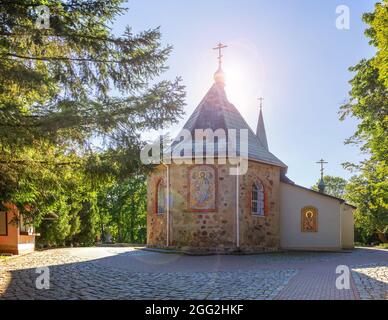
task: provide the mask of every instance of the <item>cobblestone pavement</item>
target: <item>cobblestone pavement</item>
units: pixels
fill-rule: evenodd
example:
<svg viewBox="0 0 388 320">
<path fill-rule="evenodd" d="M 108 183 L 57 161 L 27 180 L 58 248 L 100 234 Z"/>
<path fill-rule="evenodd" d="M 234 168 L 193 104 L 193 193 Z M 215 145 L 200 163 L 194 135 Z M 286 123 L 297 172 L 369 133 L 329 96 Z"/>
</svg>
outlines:
<svg viewBox="0 0 388 320">
<path fill-rule="evenodd" d="M 285 290 L 282 290 L 276 299 L 281 300 L 350 300 L 359 299 L 353 282 L 351 285 L 349 290 L 338 290 L 336 287 L 336 279 L 338 275 L 335 272 L 335 266 L 330 267 L 332 272 L 328 272 L 328 266 L 317 266 L 314 268 L 309 268 L 298 273 L 289 283 Z"/>
<path fill-rule="evenodd" d="M 352 269 L 354 281 L 359 292 L 360 298 L 363 300 L 388 300 L 388 263 L 383 263 L 381 264 L 372 264 L 363 266 L 359 266 Z"/>
<path fill-rule="evenodd" d="M 388 299 L 388 251 L 378 250 L 356 250 L 351 253 L 284 253 L 238 256 L 190 256 L 160 253 L 129 248 L 69 248 L 36 252 L 31 254 L 0 261 L 0 299 L 215 299 L 256 299 L 260 300 L 283 299 Z M 350 290 L 339 290 L 335 288 L 335 267 L 340 264 L 351 266 L 353 278 Z M 50 274 L 50 289 L 36 289 L 35 283 L 38 275 L 35 268 L 49 266 Z"/>
</svg>

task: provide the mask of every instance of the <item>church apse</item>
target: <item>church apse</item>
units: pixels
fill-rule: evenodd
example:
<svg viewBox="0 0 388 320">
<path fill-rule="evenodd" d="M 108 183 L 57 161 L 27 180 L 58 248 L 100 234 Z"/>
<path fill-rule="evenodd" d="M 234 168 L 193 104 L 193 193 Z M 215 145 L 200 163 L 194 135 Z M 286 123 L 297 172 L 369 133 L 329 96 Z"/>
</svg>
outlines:
<svg viewBox="0 0 388 320">
<path fill-rule="evenodd" d="M 177 165 L 171 164 L 169 168 L 170 182 L 170 240 L 169 247 L 185 251 L 198 252 L 224 253 L 237 251 L 252 252 L 270 251 L 277 250 L 279 246 L 279 210 L 277 203 L 280 169 L 275 166 L 262 164 L 250 161 L 247 174 L 239 177 L 239 191 L 236 190 L 236 176 L 230 175 L 228 164 L 200 165 Z M 167 247 L 166 214 L 148 213 L 148 245 L 152 247 Z M 265 191 L 265 215 L 261 216 L 252 214 L 251 207 L 251 182 L 261 180 Z M 149 179 L 149 183 L 155 186 L 150 190 L 155 189 L 160 179 L 167 171 L 160 165 Z M 238 248 L 237 240 L 236 205 L 237 195 L 239 199 L 239 224 L 240 242 Z M 149 203 L 154 203 L 156 195 L 155 191 L 149 193 Z"/>
</svg>

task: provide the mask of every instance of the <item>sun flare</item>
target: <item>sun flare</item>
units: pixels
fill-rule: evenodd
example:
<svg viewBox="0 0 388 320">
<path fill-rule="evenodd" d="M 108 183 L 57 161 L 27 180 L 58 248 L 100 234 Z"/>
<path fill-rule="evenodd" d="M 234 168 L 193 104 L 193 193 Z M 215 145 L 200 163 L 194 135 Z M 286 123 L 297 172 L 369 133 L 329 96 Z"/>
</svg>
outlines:
<svg viewBox="0 0 388 320">
<path fill-rule="evenodd" d="M 250 72 L 248 68 L 242 63 L 230 63 L 228 62 L 223 68 L 225 75 L 225 85 L 226 83 L 225 89 L 227 93 L 229 101 L 233 103 L 239 102 L 240 106 L 245 103 L 247 99 L 246 88 L 250 78 Z"/>
</svg>

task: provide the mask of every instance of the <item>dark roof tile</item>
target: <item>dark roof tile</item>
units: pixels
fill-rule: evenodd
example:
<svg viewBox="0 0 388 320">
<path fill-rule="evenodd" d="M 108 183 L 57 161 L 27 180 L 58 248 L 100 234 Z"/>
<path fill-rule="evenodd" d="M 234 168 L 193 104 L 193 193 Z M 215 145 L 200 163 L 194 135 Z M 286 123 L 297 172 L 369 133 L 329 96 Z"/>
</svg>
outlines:
<svg viewBox="0 0 388 320">
<path fill-rule="evenodd" d="M 193 138 L 196 129 L 211 129 L 214 131 L 218 129 L 224 129 L 227 135 L 228 129 L 248 129 L 248 158 L 286 168 L 287 166 L 269 151 L 265 140 L 264 145 L 251 129 L 234 105 L 229 102 L 222 83 L 215 83 L 210 89 L 187 121 L 183 128 L 191 132 Z M 175 140 L 172 145 L 172 150 L 181 149 L 186 142 L 184 141 Z M 239 154 L 240 147 L 239 144 L 239 139 L 237 139 L 237 154 Z M 193 144 L 193 153 L 195 150 L 195 145 Z"/>
</svg>

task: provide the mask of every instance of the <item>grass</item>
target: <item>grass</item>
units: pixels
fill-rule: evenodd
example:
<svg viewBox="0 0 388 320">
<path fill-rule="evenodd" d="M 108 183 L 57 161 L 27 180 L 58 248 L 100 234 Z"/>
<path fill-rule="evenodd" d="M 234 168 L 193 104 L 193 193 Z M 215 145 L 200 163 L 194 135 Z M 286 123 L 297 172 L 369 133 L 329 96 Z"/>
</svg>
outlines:
<svg viewBox="0 0 388 320">
<path fill-rule="evenodd" d="M 388 249 L 388 243 L 384 243 L 367 245 L 362 243 L 356 242 L 355 241 L 355 246 L 358 247 L 376 248 L 381 249 Z"/>
<path fill-rule="evenodd" d="M 12 254 L 5 253 L 1 253 L 0 251 L 0 262 L 4 261 L 9 258 L 13 256 Z"/>
<path fill-rule="evenodd" d="M 380 249 L 388 249 L 388 243 L 382 243 L 376 246 L 376 247 Z"/>
</svg>

